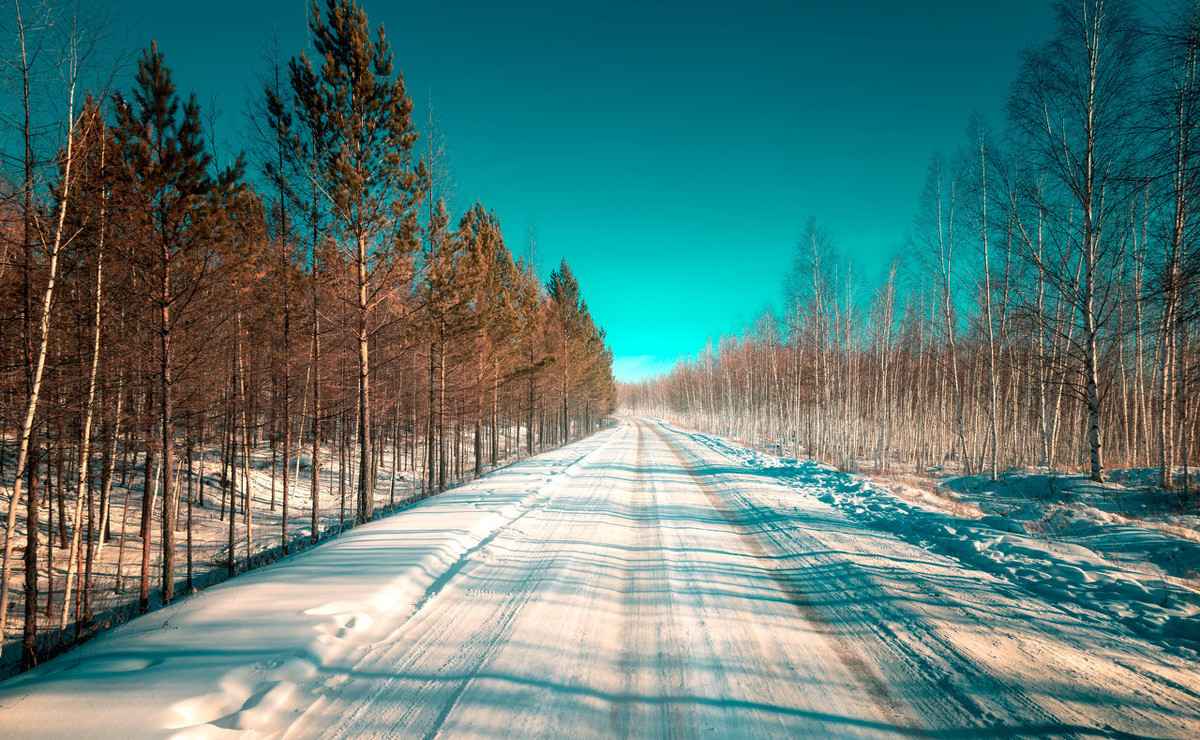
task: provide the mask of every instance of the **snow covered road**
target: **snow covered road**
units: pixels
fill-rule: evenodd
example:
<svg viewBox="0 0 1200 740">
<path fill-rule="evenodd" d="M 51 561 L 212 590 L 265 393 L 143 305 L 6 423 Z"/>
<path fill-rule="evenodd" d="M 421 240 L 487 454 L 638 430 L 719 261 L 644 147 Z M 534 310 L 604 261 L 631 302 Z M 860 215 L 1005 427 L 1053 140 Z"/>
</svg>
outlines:
<svg viewBox="0 0 1200 740">
<path fill-rule="evenodd" d="M 265 736 L 404 737 L 907 735 L 1111 735 L 1200 736 L 1200 678 L 1195 661 L 1138 638 L 1124 628 L 1046 601 L 1010 583 L 851 520 L 815 495 L 800 495 L 764 468 L 749 467 L 694 437 L 650 421 L 631 420 L 581 442 L 521 463 L 114 630 L 56 661 L 0 686 L 0 735 L 7 737 L 218 737 L 246 731 Z"/>
</svg>

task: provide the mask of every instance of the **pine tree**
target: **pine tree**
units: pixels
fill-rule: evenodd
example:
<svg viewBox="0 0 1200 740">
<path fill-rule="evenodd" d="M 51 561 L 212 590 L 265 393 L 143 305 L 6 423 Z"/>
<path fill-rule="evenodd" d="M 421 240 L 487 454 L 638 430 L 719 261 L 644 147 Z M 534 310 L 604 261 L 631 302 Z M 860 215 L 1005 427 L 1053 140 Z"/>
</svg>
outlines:
<svg viewBox="0 0 1200 740">
<path fill-rule="evenodd" d="M 560 441 L 565 443 L 571 436 L 569 408 L 571 386 L 576 368 L 576 347 L 581 335 L 581 321 L 582 307 L 578 283 L 564 258 L 556 270 L 551 273 L 547 283 L 547 291 L 551 305 L 552 324 L 555 338 L 555 359 L 560 385 Z"/>
<path fill-rule="evenodd" d="M 153 256 L 148 261 L 152 268 L 145 287 L 156 307 L 158 330 L 158 391 L 162 481 L 162 598 L 165 604 L 173 599 L 175 543 L 174 450 L 173 310 L 180 295 L 188 295 L 196 286 L 184 284 L 177 264 L 200 245 L 198 222 L 204 218 L 213 184 L 207 172 L 210 162 L 201 133 L 200 110 L 193 95 L 184 105 L 180 115 L 180 102 L 169 71 L 155 42 L 140 57 L 131 103 L 118 95 L 116 136 L 143 207 L 141 228 L 154 239 Z M 139 601 L 142 612 L 149 609 L 149 583 L 143 576 Z M 149 537 L 143 545 L 143 572 L 149 559 Z M 144 521 L 149 522 L 150 511 L 143 510 Z"/>
<path fill-rule="evenodd" d="M 330 136 L 328 151 L 324 152 L 316 173 L 333 214 L 341 241 L 353 259 L 356 319 L 354 335 L 358 350 L 357 409 L 360 471 L 358 489 L 357 519 L 361 522 L 370 518 L 374 493 L 369 349 L 372 332 L 371 311 L 379 292 L 397 268 L 402 268 L 416 248 L 416 210 L 420 197 L 420 178 L 411 153 L 417 137 L 411 121 L 412 102 L 407 96 L 403 77 L 394 71 L 393 56 L 382 27 L 371 38 L 366 13 L 352 0 L 327 0 L 324 15 L 315 0 L 310 9 L 310 27 L 321 64 L 314 86 L 295 89 L 297 101 L 309 117 L 323 120 Z"/>
</svg>

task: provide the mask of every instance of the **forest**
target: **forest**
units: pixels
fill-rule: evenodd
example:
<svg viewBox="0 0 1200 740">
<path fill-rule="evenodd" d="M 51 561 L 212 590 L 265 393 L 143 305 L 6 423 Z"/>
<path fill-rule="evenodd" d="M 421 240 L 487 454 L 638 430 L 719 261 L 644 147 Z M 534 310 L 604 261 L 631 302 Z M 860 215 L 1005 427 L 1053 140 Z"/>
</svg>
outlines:
<svg viewBox="0 0 1200 740">
<path fill-rule="evenodd" d="M 787 456 L 816 458 L 850 470 L 955 472 L 996 477 L 1006 469 L 1027 467 L 1084 472 L 1097 483 L 1116 468 L 1155 468 L 1158 489 L 1181 492 L 1181 505 L 1189 505 L 1200 444 L 1197 386 L 1200 372 L 1200 59 L 1200 9 L 1193 3 L 1175 3 L 1170 12 L 1139 18 L 1132 2 L 1058 2 L 1057 32 L 1043 44 L 1026 51 L 1007 98 L 1007 120 L 997 129 L 976 117 L 967 124 L 965 138 L 931 161 L 910 232 L 896 237 L 902 247 L 877 280 L 838 249 L 832 236 L 812 219 L 795 247 L 793 267 L 783 281 L 783 309 L 768 312 L 739 336 L 727 336 L 661 378 L 621 387 L 622 405 L 692 428 L 733 437 Z"/>
<path fill-rule="evenodd" d="M 0 617 L 4 672 L 27 667 L 99 630 L 520 458 L 591 434 L 616 405 L 612 354 L 565 260 L 541 281 L 534 244 L 514 251 L 494 213 L 480 202 L 452 214 L 445 184 L 449 176 L 432 116 L 423 129 L 386 36 L 353 0 L 328 0 L 308 7 L 310 47 L 246 73 L 258 91 L 243 154 L 224 162 L 212 143 L 210 112 L 175 84 L 167 50 L 151 42 L 126 65 L 97 71 L 94 33 L 62 6 L 17 1 L 7 8 L 5 60 L 13 91 L 5 104 L 0 201 L 0 499 L 5 518 Z"/>
<path fill-rule="evenodd" d="M 0 738 L 1173 737 L 1200 735 L 1200 0 L 940 0 L 726 3 L 606 1 L 390 3 L 385 0 L 209 0 L 9 0 L 0 10 Z"/>
</svg>

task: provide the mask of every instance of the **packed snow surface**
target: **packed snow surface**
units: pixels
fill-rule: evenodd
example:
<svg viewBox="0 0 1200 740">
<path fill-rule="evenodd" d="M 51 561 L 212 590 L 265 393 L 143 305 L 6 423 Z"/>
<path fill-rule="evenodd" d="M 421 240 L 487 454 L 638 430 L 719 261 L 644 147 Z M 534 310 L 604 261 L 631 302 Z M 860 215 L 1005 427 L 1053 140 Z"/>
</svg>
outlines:
<svg viewBox="0 0 1200 740">
<path fill-rule="evenodd" d="M 1200 737 L 1200 675 L 1194 651 L 1197 603 L 1185 584 L 1173 580 L 1150 584 L 1108 567 L 1084 548 L 1048 548 L 999 519 L 966 520 L 907 504 L 859 479 L 818 465 L 769 458 L 731 443 L 648 420 L 628 420 L 582 442 L 520 463 L 118 628 L 0 687 L 0 735 L 7 737 L 285 737 L 776 736 L 1140 735 Z"/>
</svg>

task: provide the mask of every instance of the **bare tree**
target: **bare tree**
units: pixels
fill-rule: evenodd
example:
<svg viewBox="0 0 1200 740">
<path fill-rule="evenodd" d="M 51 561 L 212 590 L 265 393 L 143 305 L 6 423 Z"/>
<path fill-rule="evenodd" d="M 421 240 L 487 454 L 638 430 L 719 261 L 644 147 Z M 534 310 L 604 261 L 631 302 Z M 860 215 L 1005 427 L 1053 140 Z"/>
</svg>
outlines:
<svg viewBox="0 0 1200 740">
<path fill-rule="evenodd" d="M 18 435 L 18 450 L 13 489 L 6 518 L 6 533 L 0 589 L 0 647 L 6 633 L 12 546 L 15 538 L 16 506 L 20 498 L 22 479 L 26 475 L 35 416 L 41 391 L 52 327 L 50 321 L 61 252 L 67 240 L 64 229 L 72 195 L 74 146 L 78 130 L 75 120 L 74 106 L 80 66 L 78 39 L 74 29 L 70 35 L 64 64 L 67 100 L 63 152 L 61 159 L 62 180 L 58 189 L 52 224 L 44 224 L 34 204 L 34 160 L 30 79 L 31 69 L 27 40 L 27 29 L 21 3 L 17 0 L 14 4 L 20 59 L 23 121 L 22 134 L 25 155 L 24 204 L 24 241 L 27 254 L 32 250 L 35 239 L 40 242 L 47 254 L 46 281 L 42 289 L 34 329 L 32 315 L 27 318 L 26 342 L 34 347 L 27 357 L 27 392 Z M 26 664 L 31 663 L 33 646 L 27 619 Z M 27 270 L 24 278 L 27 296 L 33 292 L 28 267 L 31 260 L 27 257 Z M 36 510 L 38 504 L 31 490 L 29 497 L 30 511 Z"/>
</svg>

